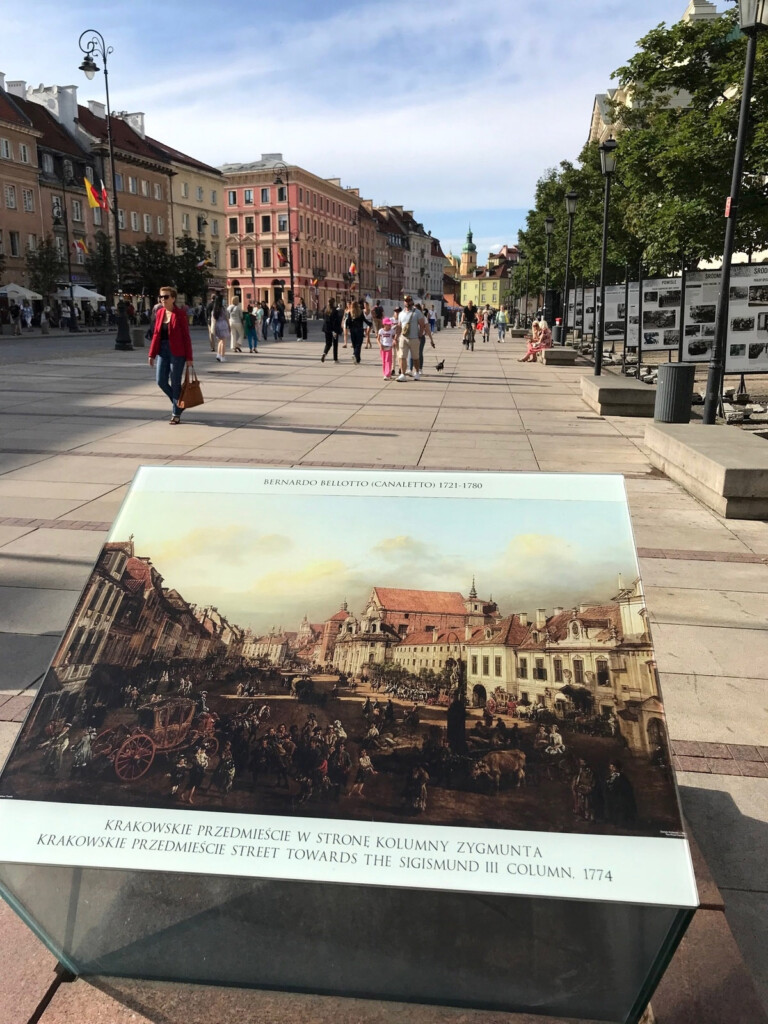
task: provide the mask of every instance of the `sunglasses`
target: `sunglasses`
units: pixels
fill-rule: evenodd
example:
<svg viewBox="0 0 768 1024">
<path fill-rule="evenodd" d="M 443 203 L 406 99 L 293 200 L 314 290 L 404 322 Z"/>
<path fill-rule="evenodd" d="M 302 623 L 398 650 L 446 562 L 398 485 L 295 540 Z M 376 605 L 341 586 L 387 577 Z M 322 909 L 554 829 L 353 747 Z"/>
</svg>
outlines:
<svg viewBox="0 0 768 1024">
<path fill-rule="evenodd" d="M 161 294 L 160 297 L 161 301 L 165 301 L 167 299 L 172 299 L 173 297 L 172 295 L 168 294 Z"/>
</svg>

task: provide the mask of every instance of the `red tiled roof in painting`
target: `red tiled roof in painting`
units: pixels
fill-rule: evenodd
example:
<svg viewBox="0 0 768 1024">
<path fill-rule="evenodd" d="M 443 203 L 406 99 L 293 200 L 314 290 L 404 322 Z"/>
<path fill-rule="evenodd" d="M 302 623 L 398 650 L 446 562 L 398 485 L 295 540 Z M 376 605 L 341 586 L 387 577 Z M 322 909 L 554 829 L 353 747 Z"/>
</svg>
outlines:
<svg viewBox="0 0 768 1024">
<path fill-rule="evenodd" d="M 446 592 L 374 587 L 374 593 L 381 607 L 388 611 L 408 611 L 441 614 L 453 614 L 465 616 L 467 612 L 463 596 L 457 592 Z"/>
</svg>

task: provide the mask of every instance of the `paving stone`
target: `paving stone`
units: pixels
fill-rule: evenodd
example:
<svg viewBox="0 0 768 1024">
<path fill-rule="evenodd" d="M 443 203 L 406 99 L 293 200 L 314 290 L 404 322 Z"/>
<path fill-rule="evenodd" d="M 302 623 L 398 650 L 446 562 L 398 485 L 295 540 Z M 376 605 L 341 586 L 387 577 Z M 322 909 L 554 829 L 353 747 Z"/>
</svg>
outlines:
<svg viewBox="0 0 768 1024">
<path fill-rule="evenodd" d="M 729 751 L 736 760 L 745 762 L 754 761 L 760 762 L 762 759 L 757 746 L 734 744 L 728 744 Z"/>
<path fill-rule="evenodd" d="M 761 762 L 739 762 L 742 776 L 747 777 L 764 778 L 768 778 L 768 764 Z"/>
<path fill-rule="evenodd" d="M 712 774 L 729 775 L 741 775 L 740 763 L 730 758 L 717 758 L 707 757 L 706 759 L 709 769 Z"/>
<path fill-rule="evenodd" d="M 730 752 L 726 744 L 702 742 L 699 744 L 702 754 L 705 756 L 713 758 L 726 758 L 730 757 Z"/>
<path fill-rule="evenodd" d="M 693 757 L 700 757 L 704 755 L 698 742 L 673 739 L 671 743 L 672 752 L 678 755 L 689 755 Z"/>
</svg>

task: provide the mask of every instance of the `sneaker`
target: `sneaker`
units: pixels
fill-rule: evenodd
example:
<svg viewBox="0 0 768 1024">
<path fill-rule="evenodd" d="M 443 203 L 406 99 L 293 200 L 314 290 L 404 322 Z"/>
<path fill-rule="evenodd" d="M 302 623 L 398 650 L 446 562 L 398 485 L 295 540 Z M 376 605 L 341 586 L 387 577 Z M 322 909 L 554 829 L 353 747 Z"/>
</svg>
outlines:
<svg viewBox="0 0 768 1024">
<path fill-rule="evenodd" d="M 414 371 L 412 375 L 414 381 L 415 380 L 420 380 L 421 375 L 419 371 Z"/>
<path fill-rule="evenodd" d="M 396 379 L 399 382 L 405 382 L 408 380 L 407 379 L 406 375 L 401 373 Z"/>
<path fill-rule="evenodd" d="M 410 369 L 405 371 L 407 376 L 409 376 L 413 377 L 413 371 Z"/>
<path fill-rule="evenodd" d="M 224 356 L 220 357 L 219 361 L 222 363 L 226 362 L 226 360 Z"/>
<path fill-rule="evenodd" d="M 221 361 L 221 357 L 220 357 L 217 352 L 216 356 L 216 360 L 220 362 Z"/>
</svg>

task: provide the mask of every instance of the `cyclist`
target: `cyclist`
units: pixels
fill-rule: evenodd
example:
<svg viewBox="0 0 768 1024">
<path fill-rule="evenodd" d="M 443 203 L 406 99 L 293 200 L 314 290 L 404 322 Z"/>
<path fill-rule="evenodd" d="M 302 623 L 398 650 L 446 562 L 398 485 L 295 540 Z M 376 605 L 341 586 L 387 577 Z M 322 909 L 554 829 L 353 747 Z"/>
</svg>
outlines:
<svg viewBox="0 0 768 1024">
<path fill-rule="evenodd" d="M 477 322 L 477 309 L 471 299 L 464 309 L 462 321 L 464 328 L 463 345 L 469 350 L 474 350 L 475 334 Z"/>
</svg>

